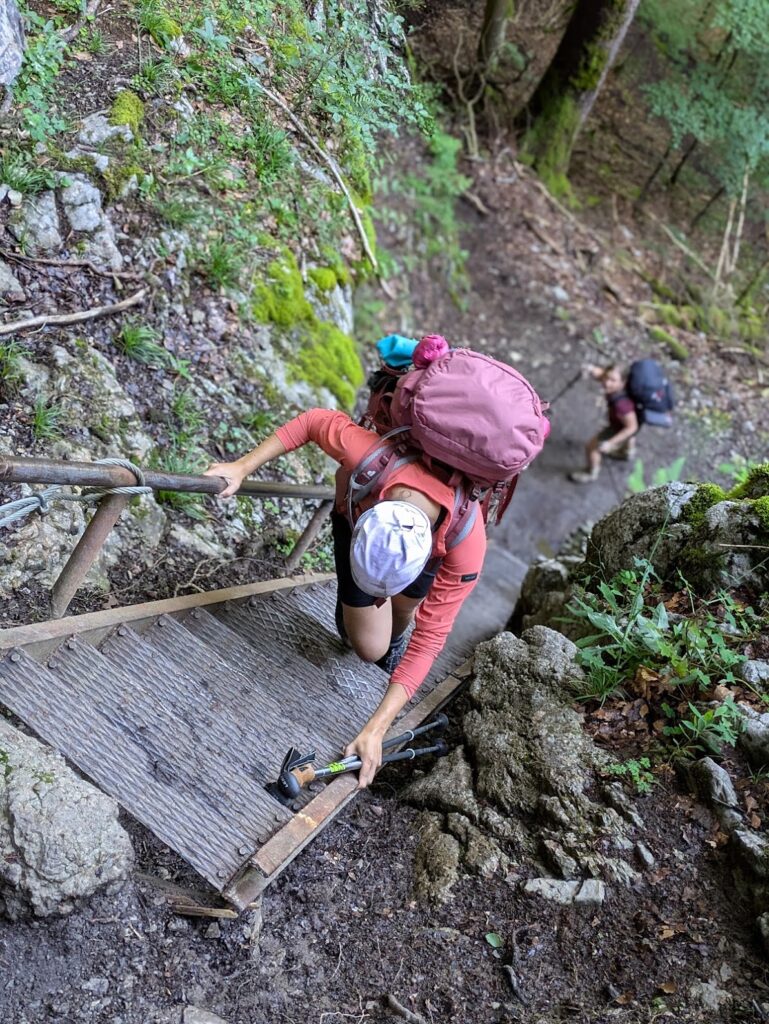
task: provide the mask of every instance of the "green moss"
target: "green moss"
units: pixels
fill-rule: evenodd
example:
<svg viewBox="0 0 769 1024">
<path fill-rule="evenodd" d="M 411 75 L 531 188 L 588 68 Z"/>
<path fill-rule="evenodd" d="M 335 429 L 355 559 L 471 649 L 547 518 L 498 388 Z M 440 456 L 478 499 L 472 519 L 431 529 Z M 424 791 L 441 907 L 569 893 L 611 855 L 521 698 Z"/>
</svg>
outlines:
<svg viewBox="0 0 769 1024">
<path fill-rule="evenodd" d="M 700 486 L 683 510 L 683 519 L 695 527 L 704 521 L 705 514 L 710 507 L 726 499 L 726 492 L 718 485 L 711 483 L 705 483 Z"/>
<path fill-rule="evenodd" d="M 723 556 L 714 554 L 712 549 L 694 546 L 683 549 L 678 566 L 681 575 L 697 594 L 703 595 L 711 591 L 717 583 L 723 567 Z"/>
<path fill-rule="evenodd" d="M 355 341 L 333 324 L 321 322 L 307 335 L 295 361 L 297 373 L 313 387 L 325 387 L 334 394 L 342 407 L 351 408 L 354 403 L 357 390 L 364 382 L 364 374 Z"/>
<path fill-rule="evenodd" d="M 681 361 L 687 360 L 689 354 L 687 349 L 683 344 L 662 328 L 658 326 L 652 326 L 649 331 L 651 338 L 656 341 L 668 347 L 673 357 Z"/>
<path fill-rule="evenodd" d="M 769 494 L 756 500 L 752 506 L 758 518 L 760 526 L 762 532 L 769 533 Z"/>
<path fill-rule="evenodd" d="M 370 157 L 363 144 L 357 136 L 348 134 L 343 150 L 342 159 L 350 181 L 362 204 L 371 205 L 373 198 L 373 190 L 370 171 Z"/>
<path fill-rule="evenodd" d="M 308 275 L 320 292 L 330 292 L 337 286 L 337 275 L 334 269 L 330 267 L 313 267 L 308 270 Z"/>
<path fill-rule="evenodd" d="M 141 181 L 144 176 L 144 169 L 137 163 L 130 162 L 122 164 L 113 159 L 102 173 L 102 177 L 105 183 L 109 201 L 120 197 L 124 188 L 132 177 L 136 177 L 137 181 Z"/>
<path fill-rule="evenodd" d="M 579 123 L 579 112 L 575 100 L 554 87 L 549 100 L 531 128 L 524 137 L 521 148 L 523 158 L 528 157 L 549 191 L 555 196 L 576 203 L 567 175 L 573 143 Z"/>
<path fill-rule="evenodd" d="M 114 125 L 127 125 L 136 138 L 139 134 L 139 128 L 144 116 L 144 104 L 136 94 L 130 90 L 123 90 L 115 97 L 110 113 L 110 123 Z"/>
<path fill-rule="evenodd" d="M 751 468 L 744 482 L 740 483 L 730 491 L 727 496 L 730 500 L 749 499 L 760 499 L 769 496 L 769 462 Z"/>
<path fill-rule="evenodd" d="M 586 92 L 597 89 L 608 59 L 608 54 L 605 48 L 597 44 L 592 44 L 586 48 L 586 53 L 578 72 L 571 80 L 570 84 L 579 91 Z"/>
<path fill-rule="evenodd" d="M 314 319 L 314 314 L 305 294 L 303 281 L 295 258 L 291 252 L 285 252 L 281 258 L 270 263 L 267 269 L 265 279 L 255 281 L 251 310 L 255 319 L 264 323 L 272 322 L 280 326 L 287 327 Z"/>
<path fill-rule="evenodd" d="M 681 306 L 677 304 L 669 303 L 654 303 L 654 309 L 662 322 L 671 325 L 688 330 L 691 330 L 697 318 L 697 313 L 691 306 Z"/>
</svg>

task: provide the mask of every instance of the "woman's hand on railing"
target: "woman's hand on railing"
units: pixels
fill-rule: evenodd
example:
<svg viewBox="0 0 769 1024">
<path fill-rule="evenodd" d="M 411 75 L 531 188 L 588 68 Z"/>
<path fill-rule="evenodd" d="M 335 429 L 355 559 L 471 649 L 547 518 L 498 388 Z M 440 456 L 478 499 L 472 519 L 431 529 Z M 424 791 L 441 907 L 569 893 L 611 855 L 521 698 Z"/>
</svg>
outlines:
<svg viewBox="0 0 769 1024">
<path fill-rule="evenodd" d="M 224 462 L 220 463 L 212 463 L 202 475 L 219 477 L 225 480 L 227 485 L 223 490 L 217 493 L 219 498 L 226 498 L 231 496 L 237 492 L 241 486 L 243 480 L 247 474 L 243 471 L 238 462 Z"/>
</svg>

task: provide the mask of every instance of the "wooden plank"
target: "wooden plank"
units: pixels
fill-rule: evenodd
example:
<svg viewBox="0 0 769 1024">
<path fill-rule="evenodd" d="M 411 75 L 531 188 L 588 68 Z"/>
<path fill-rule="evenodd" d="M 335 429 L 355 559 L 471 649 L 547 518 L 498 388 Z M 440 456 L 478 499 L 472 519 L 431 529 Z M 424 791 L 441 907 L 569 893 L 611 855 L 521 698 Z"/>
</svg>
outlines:
<svg viewBox="0 0 769 1024">
<path fill-rule="evenodd" d="M 353 799 L 357 791 L 357 774 L 351 773 L 334 778 L 326 787 L 265 843 L 251 859 L 250 868 L 233 880 L 223 892 L 224 897 L 242 909 L 262 892 L 264 888 L 280 874 L 312 839 Z M 418 704 L 397 721 L 387 735 L 394 735 L 420 725 L 447 704 L 467 682 L 473 670 L 472 658 L 443 680 Z"/>
<path fill-rule="evenodd" d="M 112 608 L 107 610 L 8 628 L 0 631 L 0 650 L 24 646 L 94 630 L 103 630 L 113 626 L 203 606 L 247 599 L 252 596 L 271 593 L 316 583 L 323 583 L 335 578 L 335 574 L 330 573 L 314 574 L 300 574 L 276 580 L 271 580 L 129 606 Z"/>
</svg>

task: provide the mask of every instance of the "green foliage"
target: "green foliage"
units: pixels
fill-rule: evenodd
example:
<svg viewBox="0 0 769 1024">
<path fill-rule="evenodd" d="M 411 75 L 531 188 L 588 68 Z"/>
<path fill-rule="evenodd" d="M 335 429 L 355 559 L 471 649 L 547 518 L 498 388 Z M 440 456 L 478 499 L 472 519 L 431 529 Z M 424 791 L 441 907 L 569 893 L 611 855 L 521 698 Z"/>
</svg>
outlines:
<svg viewBox="0 0 769 1024">
<path fill-rule="evenodd" d="M 746 498 L 757 499 L 769 495 L 769 461 L 751 466 L 743 480 L 738 483 L 728 494 L 729 500 L 737 500 Z"/>
<path fill-rule="evenodd" d="M 726 492 L 719 486 L 712 483 L 706 483 L 699 486 L 693 497 L 688 501 L 683 511 L 682 519 L 696 527 L 703 522 L 708 509 L 726 499 Z"/>
<path fill-rule="evenodd" d="M 641 794 L 646 794 L 650 792 L 654 783 L 654 776 L 650 770 L 651 764 L 649 757 L 640 757 L 615 764 L 607 765 L 603 770 L 605 774 L 617 776 L 630 782 L 636 791 Z"/>
<path fill-rule="evenodd" d="M 580 684 L 579 700 L 605 700 L 620 693 L 620 688 L 642 669 L 660 678 L 672 695 L 678 689 L 694 698 L 711 690 L 716 683 L 737 684 L 737 668 L 746 660 L 740 648 L 762 628 L 754 609 L 741 607 L 728 593 L 720 593 L 714 602 L 697 605 L 690 589 L 691 615 L 671 617 L 659 596 L 660 582 L 650 561 L 636 558 L 634 568 L 620 573 L 609 581 L 599 580 L 595 588 L 574 595 L 567 608 L 567 619 L 592 631 L 577 641 L 577 660 L 587 674 L 587 684 Z M 688 705 L 690 717 L 683 717 L 666 701 L 662 708 L 670 719 L 664 733 L 682 745 L 712 750 L 712 742 L 733 743 L 735 722 L 730 710 L 698 710 L 690 698 Z"/>
<path fill-rule="evenodd" d="M 735 746 L 739 735 L 745 727 L 744 715 L 731 698 L 730 699 L 715 707 L 701 710 L 691 702 L 688 703 L 689 717 L 682 717 L 673 725 L 665 726 L 663 734 L 673 737 L 675 744 L 687 752 L 705 753 L 718 755 L 723 745 Z M 669 705 L 663 705 L 663 710 L 672 718 L 676 714 Z"/>
<path fill-rule="evenodd" d="M 21 361 L 24 351 L 21 345 L 11 338 L 10 340 L 0 342 L 0 392 L 7 394 L 17 391 L 24 378 L 23 368 Z"/>
<path fill-rule="evenodd" d="M 688 359 L 689 353 L 685 345 L 667 331 L 657 325 L 653 325 L 649 329 L 650 338 L 667 347 L 673 357 L 681 361 Z"/>
<path fill-rule="evenodd" d="M 769 120 L 765 99 L 769 78 L 765 57 L 765 7 L 762 0 L 719 0 L 705 7 L 687 0 L 668 5 L 660 0 L 646 0 L 642 13 L 665 60 L 664 72 L 660 80 L 645 87 L 652 112 L 666 121 L 675 148 L 691 137 L 706 150 L 708 168 L 732 196 L 740 191 L 745 173 L 769 172 Z"/>
<path fill-rule="evenodd" d="M 685 456 L 681 456 L 668 466 L 655 468 L 651 483 L 647 485 L 645 481 L 645 470 L 643 461 L 639 458 L 635 460 L 633 469 L 627 480 L 627 488 L 632 493 L 640 493 L 651 487 L 658 487 L 680 479 L 685 462 Z"/>
<path fill-rule="evenodd" d="M 51 440 L 61 436 L 60 424 L 64 411 L 61 405 L 40 396 L 35 400 L 33 411 L 32 429 L 35 440 Z"/>
<path fill-rule="evenodd" d="M 137 91 L 145 95 L 162 95 L 177 78 L 173 62 L 171 58 L 165 55 L 144 61 L 139 70 L 132 80 L 132 85 Z"/>
<path fill-rule="evenodd" d="M 220 287 L 235 287 L 239 282 L 244 266 L 244 260 L 240 246 L 234 243 L 221 238 L 213 242 L 202 255 L 197 267 L 208 277 L 211 282 Z"/>
<path fill-rule="evenodd" d="M 140 26 L 146 31 L 159 46 L 165 47 L 182 35 L 182 29 L 179 23 L 170 15 L 166 6 L 158 0 L 140 0 L 137 9 L 137 13 Z"/>
<path fill-rule="evenodd" d="M 66 123 L 56 111 L 55 102 L 55 83 L 64 61 L 66 45 L 54 21 L 45 18 L 30 9 L 24 8 L 23 13 L 27 35 L 22 68 L 13 86 L 14 100 L 14 114 L 29 137 L 33 142 L 46 144 L 52 137 L 66 128 Z"/>
<path fill-rule="evenodd" d="M 429 144 L 431 161 L 422 168 L 419 174 L 410 171 L 378 182 L 378 190 L 381 194 L 394 193 L 404 198 L 408 208 L 400 216 L 416 233 L 415 258 L 435 265 L 444 275 L 452 297 L 460 307 L 464 306 L 469 288 L 469 281 L 466 270 L 467 251 L 462 248 L 455 210 L 457 200 L 470 186 L 471 180 L 459 171 L 458 161 L 462 148 L 461 140 L 441 131 L 436 131 Z"/>
<path fill-rule="evenodd" d="M 52 188 L 55 183 L 54 175 L 46 168 L 38 166 L 31 155 L 20 150 L 9 147 L 0 156 L 0 183 L 6 184 L 11 188 L 28 195 L 34 194 Z"/>
<path fill-rule="evenodd" d="M 147 460 L 148 468 L 172 474 L 197 474 L 206 468 L 209 461 L 204 452 L 198 449 L 189 449 L 172 445 L 173 446 L 153 449 Z M 200 521 L 208 519 L 203 496 L 199 494 L 160 490 L 155 492 L 155 498 L 160 503 L 182 512 L 191 518 Z"/>
<path fill-rule="evenodd" d="M 199 400 L 188 387 L 182 390 L 174 390 L 171 405 L 172 412 L 178 424 L 177 438 L 182 442 L 187 442 L 195 438 L 202 430 L 206 422 L 206 417 Z"/>
<path fill-rule="evenodd" d="M 159 336 L 156 330 L 148 324 L 143 324 L 136 321 L 129 321 L 124 326 L 116 339 L 116 343 L 123 353 L 128 357 L 152 367 L 163 367 L 168 365 L 170 353 L 157 343 Z"/>
</svg>

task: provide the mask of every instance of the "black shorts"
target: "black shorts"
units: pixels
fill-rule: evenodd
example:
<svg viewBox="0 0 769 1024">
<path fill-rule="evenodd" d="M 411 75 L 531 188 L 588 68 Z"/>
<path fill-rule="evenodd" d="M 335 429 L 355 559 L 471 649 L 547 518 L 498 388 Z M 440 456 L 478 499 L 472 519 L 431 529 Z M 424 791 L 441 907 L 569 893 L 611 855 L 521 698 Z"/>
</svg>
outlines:
<svg viewBox="0 0 769 1024">
<path fill-rule="evenodd" d="M 338 597 L 345 606 L 358 608 L 373 606 L 380 599 L 368 594 L 357 586 L 352 575 L 350 554 L 352 531 L 347 517 L 334 510 L 331 514 L 331 520 L 334 545 L 334 552 L 338 585 Z M 435 579 L 440 563 L 433 565 L 432 559 L 426 569 L 410 584 L 401 592 L 404 596 L 418 600 L 424 599 Z"/>
</svg>

